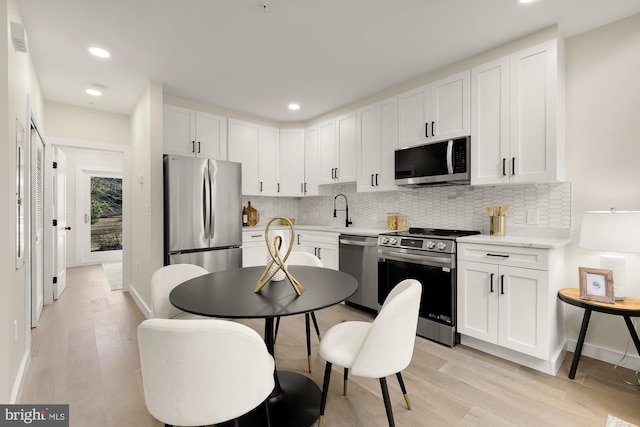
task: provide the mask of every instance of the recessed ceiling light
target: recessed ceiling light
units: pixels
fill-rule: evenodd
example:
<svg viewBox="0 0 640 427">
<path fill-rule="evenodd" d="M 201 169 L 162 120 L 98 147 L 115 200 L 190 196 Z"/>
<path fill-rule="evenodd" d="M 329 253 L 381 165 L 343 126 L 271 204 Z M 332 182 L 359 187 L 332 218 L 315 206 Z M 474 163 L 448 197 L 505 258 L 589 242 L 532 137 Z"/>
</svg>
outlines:
<svg viewBox="0 0 640 427">
<path fill-rule="evenodd" d="M 102 94 L 103 93 L 99 90 L 94 88 L 87 88 L 85 92 L 90 95 L 95 96 L 101 96 Z"/>
<path fill-rule="evenodd" d="M 92 55 L 102 58 L 109 58 L 111 54 L 107 51 L 101 48 L 97 47 L 91 47 L 90 46 L 89 51 Z"/>
<path fill-rule="evenodd" d="M 298 110 L 300 109 L 300 105 L 295 103 L 292 103 L 288 105 L 288 108 L 291 110 Z"/>
</svg>

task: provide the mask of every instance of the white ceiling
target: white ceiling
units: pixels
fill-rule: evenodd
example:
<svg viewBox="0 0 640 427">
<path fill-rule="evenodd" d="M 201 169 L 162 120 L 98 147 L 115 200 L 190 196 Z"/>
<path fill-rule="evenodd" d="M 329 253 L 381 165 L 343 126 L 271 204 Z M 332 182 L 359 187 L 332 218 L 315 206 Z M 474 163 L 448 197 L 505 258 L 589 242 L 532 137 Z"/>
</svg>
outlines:
<svg viewBox="0 0 640 427">
<path fill-rule="evenodd" d="M 565 38 L 639 12 L 640 0 L 541 0 L 523 6 L 515 0 L 270 0 L 266 2 L 259 0 L 19 0 L 29 44 L 45 100 L 129 114 L 149 80 L 162 82 L 166 94 L 227 108 L 281 122 L 305 121 L 464 58 L 557 23 Z M 108 60 L 91 57 L 86 50 L 94 44 L 112 52 Z M 104 86 L 103 96 L 96 98 L 83 93 L 90 84 Z M 289 102 L 297 102 L 303 107 L 295 113 L 286 109 Z M 262 6 L 271 3 L 265 13 Z"/>
</svg>

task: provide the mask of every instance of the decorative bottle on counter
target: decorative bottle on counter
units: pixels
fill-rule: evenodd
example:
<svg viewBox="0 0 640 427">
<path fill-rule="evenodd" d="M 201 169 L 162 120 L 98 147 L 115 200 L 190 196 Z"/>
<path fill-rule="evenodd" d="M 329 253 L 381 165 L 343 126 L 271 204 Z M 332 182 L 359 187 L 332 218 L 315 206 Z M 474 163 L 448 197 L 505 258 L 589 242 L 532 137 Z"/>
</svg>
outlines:
<svg viewBox="0 0 640 427">
<path fill-rule="evenodd" d="M 246 209 L 243 205 L 242 216 L 242 226 L 248 226 L 248 216 L 246 210 Z"/>
</svg>

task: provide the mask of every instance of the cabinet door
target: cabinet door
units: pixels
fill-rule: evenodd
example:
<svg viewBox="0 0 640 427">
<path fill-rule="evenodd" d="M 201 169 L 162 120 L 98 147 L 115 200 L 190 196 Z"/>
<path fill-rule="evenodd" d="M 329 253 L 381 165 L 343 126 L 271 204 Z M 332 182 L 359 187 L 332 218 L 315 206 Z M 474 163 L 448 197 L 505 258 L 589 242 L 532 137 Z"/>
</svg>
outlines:
<svg viewBox="0 0 640 427">
<path fill-rule="evenodd" d="M 228 160 L 227 149 L 227 118 L 203 112 L 196 112 L 196 156 L 219 160 Z"/>
<path fill-rule="evenodd" d="M 316 256 L 322 261 L 323 267 L 335 270 L 339 270 L 339 252 L 338 245 L 322 244 L 317 244 L 317 252 Z"/>
<path fill-rule="evenodd" d="M 430 90 L 428 85 L 426 85 L 404 93 L 400 95 L 398 100 L 399 116 L 399 140 L 398 147 L 404 148 L 423 144 L 427 142 L 426 131 L 425 127 L 430 116 Z M 431 123 L 429 123 L 429 135 L 431 135 Z"/>
<path fill-rule="evenodd" d="M 278 172 L 279 168 L 278 161 L 278 152 L 279 130 L 275 128 L 260 126 L 259 139 L 259 185 L 260 195 L 269 196 L 274 196 L 278 195 Z"/>
<path fill-rule="evenodd" d="M 357 149 L 358 167 L 357 192 L 365 192 L 376 191 L 376 174 L 380 175 L 380 136 L 378 132 L 378 110 L 375 105 L 371 105 L 358 110 L 357 131 Z"/>
<path fill-rule="evenodd" d="M 318 137 L 318 126 L 308 127 L 305 131 L 304 152 L 305 159 L 304 162 L 304 195 L 309 196 L 318 195 L 318 166 L 319 162 Z"/>
<path fill-rule="evenodd" d="M 196 111 L 166 104 L 163 107 L 163 148 L 164 154 L 170 154 L 192 156 L 195 154 L 195 143 L 196 139 L 195 130 L 195 112 Z"/>
<path fill-rule="evenodd" d="M 336 171 L 338 167 L 338 155 L 336 135 L 335 119 L 331 119 L 318 125 L 318 145 L 319 155 L 318 184 L 331 184 L 337 182 L 336 175 Z"/>
<path fill-rule="evenodd" d="M 336 118 L 336 124 L 338 151 L 338 161 L 337 180 L 342 183 L 349 182 L 355 182 L 357 179 L 357 145 L 356 128 L 357 116 L 355 111 Z"/>
<path fill-rule="evenodd" d="M 498 296 L 499 288 L 498 265 L 458 260 L 457 285 L 457 329 L 461 334 L 466 335 L 496 344 L 498 340 Z"/>
<path fill-rule="evenodd" d="M 508 161 L 509 157 L 509 57 L 504 57 L 472 69 L 472 109 L 471 132 L 473 136 L 471 147 L 471 185 L 508 183 L 509 179 Z"/>
<path fill-rule="evenodd" d="M 261 195 L 259 181 L 259 150 L 260 128 L 258 124 L 231 119 L 229 119 L 229 160 L 242 163 L 242 195 Z"/>
<path fill-rule="evenodd" d="M 379 163 L 379 176 L 374 177 L 378 189 L 384 191 L 394 191 L 399 189 L 394 183 L 395 177 L 395 150 L 398 149 L 398 97 L 392 97 L 377 104 L 378 114 L 378 129 L 380 146 Z"/>
<path fill-rule="evenodd" d="M 547 322 L 546 302 L 547 272 L 544 271 L 504 266 L 500 266 L 499 288 L 499 333 L 498 344 L 505 347 L 536 357 L 546 357 L 547 347 L 543 333 L 546 329 Z"/>
<path fill-rule="evenodd" d="M 547 182 L 556 180 L 558 168 L 557 143 L 557 99 L 558 95 L 557 84 L 557 50 L 556 43 L 551 41 L 511 55 L 510 116 L 511 130 L 510 134 L 511 182 Z"/>
<path fill-rule="evenodd" d="M 299 197 L 303 195 L 304 172 L 305 158 L 305 140 L 304 142 L 305 133 L 303 129 L 281 129 L 279 135 L 279 145 L 278 149 L 279 155 L 278 169 L 279 175 L 278 179 L 279 187 L 279 195 L 284 196 Z"/>
<path fill-rule="evenodd" d="M 470 70 L 453 75 L 430 84 L 431 92 L 431 100 L 430 135 L 428 139 L 441 140 L 463 136 L 470 135 Z"/>
<path fill-rule="evenodd" d="M 398 134 L 398 104 L 397 97 L 393 97 L 358 110 L 357 154 L 358 162 L 358 175 L 357 188 L 358 192 L 386 191 L 397 190 L 397 186 L 394 185 L 395 167 L 394 153 L 397 148 Z"/>
</svg>

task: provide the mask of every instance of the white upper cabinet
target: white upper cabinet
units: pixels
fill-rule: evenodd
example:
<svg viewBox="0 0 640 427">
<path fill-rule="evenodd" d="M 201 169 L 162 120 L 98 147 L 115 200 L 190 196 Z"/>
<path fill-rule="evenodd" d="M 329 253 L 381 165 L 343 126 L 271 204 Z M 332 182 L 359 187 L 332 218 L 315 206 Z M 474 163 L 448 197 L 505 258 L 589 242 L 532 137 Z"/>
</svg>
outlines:
<svg viewBox="0 0 640 427">
<path fill-rule="evenodd" d="M 359 109 L 357 113 L 357 160 L 358 170 L 357 191 L 362 192 L 385 191 L 396 190 L 397 188 L 394 184 L 394 152 L 397 148 L 398 134 L 398 97 L 394 97 Z"/>
<path fill-rule="evenodd" d="M 163 149 L 165 154 L 170 154 L 201 157 L 219 160 L 227 160 L 227 118 L 190 109 L 165 104 L 163 110 Z"/>
<path fill-rule="evenodd" d="M 356 111 L 354 111 L 336 118 L 336 124 L 338 151 L 339 156 L 338 160 L 337 181 L 341 183 L 348 182 L 355 182 L 357 179 L 357 131 L 357 118 Z"/>
<path fill-rule="evenodd" d="M 312 126 L 305 129 L 304 152 L 304 177 L 303 192 L 305 196 L 311 196 L 319 194 L 318 186 L 319 182 L 318 178 L 319 162 L 319 157 L 318 126 Z"/>
<path fill-rule="evenodd" d="M 279 129 L 264 126 L 260 126 L 258 151 L 259 157 L 259 195 L 268 196 L 274 196 L 278 195 L 279 186 L 278 181 L 278 176 L 279 166 L 278 162 L 279 156 Z"/>
<path fill-rule="evenodd" d="M 472 154 L 471 183 L 475 185 L 509 183 L 533 183 L 556 182 L 564 179 L 564 106 L 563 70 L 560 66 L 557 41 L 553 40 L 472 69 Z"/>
<path fill-rule="evenodd" d="M 318 180 L 319 184 L 328 184 L 350 182 L 355 182 L 357 178 L 356 161 L 356 124 L 357 120 L 355 111 L 318 124 L 319 173 Z"/>
<path fill-rule="evenodd" d="M 333 118 L 318 124 L 318 184 L 331 184 L 337 182 L 337 178 L 336 171 L 338 167 L 338 154 L 336 132 L 335 118 Z"/>
<path fill-rule="evenodd" d="M 470 73 L 468 69 L 462 72 L 409 91 L 399 95 L 399 147 L 404 148 L 447 139 L 470 135 Z"/>
<path fill-rule="evenodd" d="M 304 129 L 280 129 L 279 134 L 279 153 L 278 170 L 279 174 L 278 183 L 278 196 L 288 196 L 299 197 L 304 195 L 305 165 L 305 133 Z"/>
<path fill-rule="evenodd" d="M 261 195 L 260 188 L 259 161 L 260 126 L 256 124 L 233 119 L 229 119 L 229 160 L 242 163 L 242 195 Z"/>
</svg>

